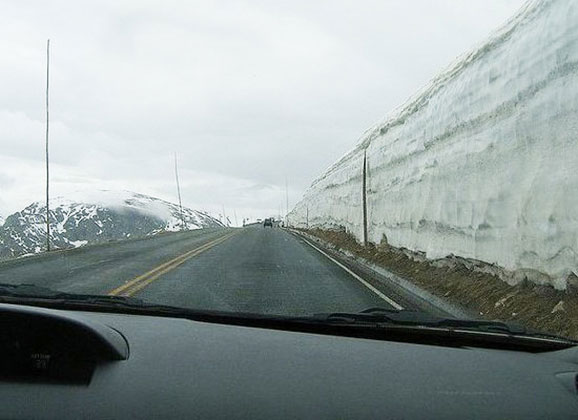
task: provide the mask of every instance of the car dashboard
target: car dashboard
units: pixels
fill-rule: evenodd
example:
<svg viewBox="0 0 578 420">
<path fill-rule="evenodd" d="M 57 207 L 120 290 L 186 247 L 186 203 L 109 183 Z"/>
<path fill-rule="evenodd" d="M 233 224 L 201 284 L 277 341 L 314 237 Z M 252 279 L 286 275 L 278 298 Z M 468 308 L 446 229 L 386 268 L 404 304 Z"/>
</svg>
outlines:
<svg viewBox="0 0 578 420">
<path fill-rule="evenodd" d="M 557 419 L 578 418 L 578 348 L 538 353 L 466 347 L 428 345 L 224 324 L 168 317 L 113 313 L 56 310 L 22 305 L 0 304 L 1 327 L 0 400 L 3 418 L 246 418 L 254 419 L 295 418 L 333 419 L 338 418 L 426 418 Z"/>
</svg>

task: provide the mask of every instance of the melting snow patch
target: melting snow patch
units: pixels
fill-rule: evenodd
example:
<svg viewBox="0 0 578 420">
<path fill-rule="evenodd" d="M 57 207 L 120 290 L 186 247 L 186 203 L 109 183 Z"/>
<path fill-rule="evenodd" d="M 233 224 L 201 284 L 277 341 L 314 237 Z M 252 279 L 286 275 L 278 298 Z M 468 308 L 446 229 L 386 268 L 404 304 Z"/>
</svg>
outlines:
<svg viewBox="0 0 578 420">
<path fill-rule="evenodd" d="M 564 302 L 565 301 L 561 300 L 554 306 L 551 312 L 553 314 L 559 312 L 563 312 L 565 311 Z"/>
<path fill-rule="evenodd" d="M 89 242 L 85 240 L 79 240 L 77 241 L 69 241 L 69 245 L 70 244 L 75 247 L 80 247 L 85 245 Z"/>
</svg>

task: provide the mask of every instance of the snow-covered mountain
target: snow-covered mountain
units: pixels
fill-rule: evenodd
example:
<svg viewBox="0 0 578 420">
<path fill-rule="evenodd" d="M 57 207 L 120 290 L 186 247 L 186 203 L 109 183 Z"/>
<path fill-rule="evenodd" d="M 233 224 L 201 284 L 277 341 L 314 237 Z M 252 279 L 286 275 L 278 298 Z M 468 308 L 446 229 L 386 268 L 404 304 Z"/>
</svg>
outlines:
<svg viewBox="0 0 578 420">
<path fill-rule="evenodd" d="M 125 191 L 96 191 L 88 193 L 78 193 L 66 198 L 59 197 L 50 201 L 51 243 L 54 248 L 70 248 L 103 241 L 146 236 L 168 231 L 178 231 L 183 229 L 179 206 L 163 200 L 141 194 Z M 45 204 L 34 202 L 21 211 L 8 216 L 0 227 L 0 260 L 39 252 L 45 249 L 46 233 Z M 221 222 L 202 212 L 183 207 L 183 217 L 187 229 L 214 227 L 222 227 Z"/>
<path fill-rule="evenodd" d="M 4 224 L 5 220 L 1 214 L 0 217 L 0 227 L 4 225 L 2 224 Z"/>
</svg>

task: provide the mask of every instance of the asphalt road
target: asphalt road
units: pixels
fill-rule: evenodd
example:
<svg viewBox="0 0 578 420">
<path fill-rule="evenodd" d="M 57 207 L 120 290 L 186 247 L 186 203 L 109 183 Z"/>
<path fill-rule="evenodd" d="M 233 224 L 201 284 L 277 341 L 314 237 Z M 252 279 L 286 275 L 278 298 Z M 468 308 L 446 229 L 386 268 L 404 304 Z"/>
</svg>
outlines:
<svg viewBox="0 0 578 420">
<path fill-rule="evenodd" d="M 266 228 L 258 225 L 240 229 L 202 230 L 88 247 L 0 264 L 0 283 L 27 283 L 73 293 L 108 294 L 137 297 L 150 302 L 200 309 L 285 315 L 305 315 L 323 312 L 356 312 L 370 307 L 397 308 L 418 308 L 419 304 L 380 281 L 368 278 L 366 274 L 333 257 L 302 237 L 278 228 Z"/>
<path fill-rule="evenodd" d="M 58 251 L 0 263 L 0 283 L 17 284 L 27 283 L 72 293 L 103 294 L 129 280 L 190 249 L 222 235 L 223 229 L 204 229 L 180 233 L 159 235 L 138 240 L 129 240 L 84 247 L 66 251 Z"/>
<path fill-rule="evenodd" d="M 357 312 L 366 308 L 387 305 L 377 295 L 354 279 L 348 273 L 300 239 L 282 229 L 257 227 L 246 228 L 222 243 L 166 274 L 161 281 L 154 281 L 137 295 L 146 300 L 162 301 L 174 305 L 217 310 L 274 314 L 302 315 L 322 312 L 351 311 Z"/>
</svg>

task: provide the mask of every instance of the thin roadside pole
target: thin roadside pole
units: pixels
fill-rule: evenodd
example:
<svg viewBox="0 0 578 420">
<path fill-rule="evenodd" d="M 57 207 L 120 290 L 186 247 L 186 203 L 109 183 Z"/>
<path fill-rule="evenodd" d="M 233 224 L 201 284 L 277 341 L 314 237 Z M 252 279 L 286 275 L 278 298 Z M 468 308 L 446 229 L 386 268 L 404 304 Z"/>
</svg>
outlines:
<svg viewBox="0 0 578 420">
<path fill-rule="evenodd" d="M 47 252 L 51 250 L 50 241 L 50 220 L 49 197 L 49 128 L 49 60 L 50 42 L 50 38 L 47 41 L 46 58 L 47 56 L 46 67 L 46 122 L 45 145 L 46 174 L 46 248 Z"/>
<path fill-rule="evenodd" d="M 285 183 L 286 201 L 286 217 L 285 226 L 288 227 L 289 225 L 288 219 L 288 215 L 289 211 L 288 212 L 289 202 L 288 189 L 288 185 L 287 176 L 285 179 Z"/>
<path fill-rule="evenodd" d="M 366 246 L 368 242 L 368 231 L 367 208 L 367 152 L 365 149 L 364 151 L 362 181 L 362 195 L 363 217 L 363 242 Z"/>
<path fill-rule="evenodd" d="M 181 222 L 184 229 L 184 230 L 188 230 L 188 227 L 185 219 L 184 216 L 181 197 L 180 184 L 179 179 L 178 172 L 177 153 L 175 151 L 174 156 L 174 165 L 176 182 L 178 197 L 180 213 Z"/>
</svg>

